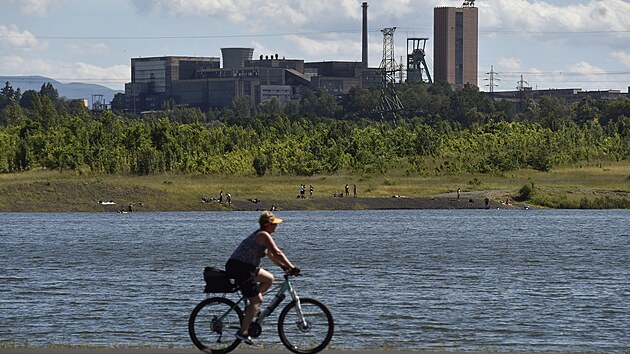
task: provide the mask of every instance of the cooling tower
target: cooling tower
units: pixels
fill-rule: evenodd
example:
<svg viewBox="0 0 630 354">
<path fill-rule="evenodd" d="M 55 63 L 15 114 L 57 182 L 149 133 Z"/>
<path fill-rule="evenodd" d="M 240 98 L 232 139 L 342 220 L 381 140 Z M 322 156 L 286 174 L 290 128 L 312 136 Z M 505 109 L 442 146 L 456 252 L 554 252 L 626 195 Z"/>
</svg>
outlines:
<svg viewBox="0 0 630 354">
<path fill-rule="evenodd" d="M 253 56 L 254 48 L 221 48 L 222 55 L 223 61 L 223 68 L 239 68 L 244 67 L 245 60 L 251 60 Z"/>
</svg>

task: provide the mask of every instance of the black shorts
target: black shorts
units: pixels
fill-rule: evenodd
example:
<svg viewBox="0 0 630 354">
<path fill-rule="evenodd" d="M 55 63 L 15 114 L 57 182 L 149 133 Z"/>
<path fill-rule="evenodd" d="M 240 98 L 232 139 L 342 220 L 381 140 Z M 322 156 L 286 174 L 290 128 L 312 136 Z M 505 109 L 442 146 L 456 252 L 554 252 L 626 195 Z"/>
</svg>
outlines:
<svg viewBox="0 0 630 354">
<path fill-rule="evenodd" d="M 256 296 L 260 293 L 258 286 L 258 284 L 255 279 L 258 274 L 260 268 L 254 266 L 234 259 L 229 259 L 225 266 L 227 274 L 234 279 L 239 286 L 244 296 L 248 297 L 248 298 Z"/>
</svg>

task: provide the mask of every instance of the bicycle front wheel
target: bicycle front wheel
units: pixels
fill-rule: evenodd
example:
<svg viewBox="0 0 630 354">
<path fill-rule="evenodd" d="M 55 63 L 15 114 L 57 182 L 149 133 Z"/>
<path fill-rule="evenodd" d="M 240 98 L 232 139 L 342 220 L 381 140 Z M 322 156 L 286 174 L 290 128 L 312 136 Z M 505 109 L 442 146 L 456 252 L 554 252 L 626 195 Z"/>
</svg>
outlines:
<svg viewBox="0 0 630 354">
<path fill-rule="evenodd" d="M 301 298 L 300 303 L 305 323 L 299 320 L 296 310 L 296 302 L 292 301 L 281 312 L 278 319 L 278 334 L 284 346 L 292 352 L 300 354 L 309 354 L 316 353 L 324 349 L 329 343 L 333 335 L 334 328 L 334 324 L 332 315 L 325 305 L 315 299 L 307 298 Z"/>
<path fill-rule="evenodd" d="M 188 325 L 189 333 L 191 339 L 197 348 L 207 353 L 218 354 L 228 353 L 236 348 L 240 342 L 234 335 L 240 328 L 241 323 L 243 319 L 243 311 L 232 301 L 225 298 L 213 297 L 200 302 L 193 310 L 190 316 Z"/>
</svg>

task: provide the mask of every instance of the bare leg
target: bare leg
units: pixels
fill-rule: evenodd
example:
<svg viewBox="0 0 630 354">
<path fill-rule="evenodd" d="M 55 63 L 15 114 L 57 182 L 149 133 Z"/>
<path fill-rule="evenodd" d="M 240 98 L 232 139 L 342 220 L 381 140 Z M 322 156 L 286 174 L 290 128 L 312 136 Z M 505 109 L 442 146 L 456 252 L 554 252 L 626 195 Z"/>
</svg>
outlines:
<svg viewBox="0 0 630 354">
<path fill-rule="evenodd" d="M 258 273 L 256 277 L 256 281 L 260 283 L 258 287 L 260 292 L 257 296 L 249 297 L 249 304 L 245 310 L 244 317 L 241 328 L 241 334 L 248 334 L 249 327 L 258 311 L 263 300 L 262 293 L 269 289 L 273 283 L 274 279 L 273 274 L 261 268 Z"/>
<path fill-rule="evenodd" d="M 271 286 L 273 284 L 274 280 L 275 279 L 273 274 L 261 268 L 258 273 L 256 280 L 259 284 L 259 291 L 262 293 L 266 292 Z"/>
<path fill-rule="evenodd" d="M 260 292 L 258 295 L 249 298 L 249 303 L 245 310 L 243 322 L 242 321 L 240 332 L 247 336 L 249 327 L 254 317 L 258 313 L 262 299 L 262 295 Z"/>
</svg>

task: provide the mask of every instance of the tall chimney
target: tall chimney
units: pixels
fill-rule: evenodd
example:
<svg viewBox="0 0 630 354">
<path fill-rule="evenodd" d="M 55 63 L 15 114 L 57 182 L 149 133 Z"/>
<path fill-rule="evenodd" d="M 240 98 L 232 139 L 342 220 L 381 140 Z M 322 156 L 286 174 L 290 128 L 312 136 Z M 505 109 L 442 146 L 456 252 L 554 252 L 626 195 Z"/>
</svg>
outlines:
<svg viewBox="0 0 630 354">
<path fill-rule="evenodd" d="M 362 5 L 363 11 L 362 34 L 362 63 L 364 68 L 368 68 L 368 34 L 367 13 L 368 3 L 363 1 Z"/>
</svg>

